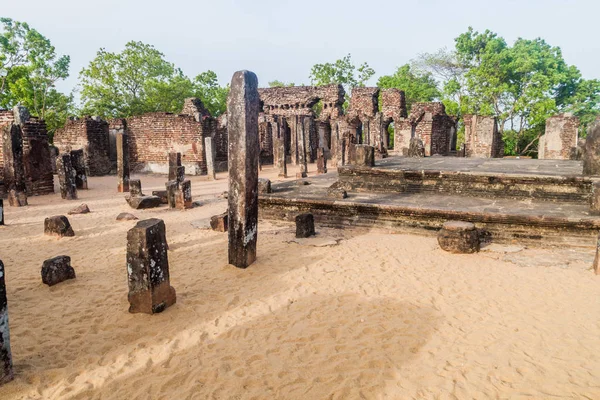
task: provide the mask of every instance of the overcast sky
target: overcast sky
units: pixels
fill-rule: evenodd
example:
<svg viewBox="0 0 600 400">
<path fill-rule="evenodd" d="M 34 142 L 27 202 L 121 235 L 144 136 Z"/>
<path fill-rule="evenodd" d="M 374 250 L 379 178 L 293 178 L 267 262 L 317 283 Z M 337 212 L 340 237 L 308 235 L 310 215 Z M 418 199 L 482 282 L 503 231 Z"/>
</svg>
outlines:
<svg viewBox="0 0 600 400">
<path fill-rule="evenodd" d="M 134 40 L 152 44 L 190 77 L 209 69 L 214 70 L 222 83 L 228 82 L 235 70 L 246 69 L 256 72 L 261 86 L 275 79 L 298 84 L 309 84 L 308 74 L 312 65 L 335 60 L 350 52 L 356 64 L 366 61 L 377 71 L 372 83 L 380 76 L 393 73 L 395 69 L 424 52 L 432 52 L 442 47 L 452 47 L 454 38 L 471 26 L 480 31 L 489 29 L 503 36 L 510 44 L 518 37 L 532 39 L 540 36 L 553 46 L 560 46 L 567 63 L 576 65 L 586 78 L 600 78 L 600 42 L 598 20 L 600 13 L 600 0 L 494 0 L 416 0 L 406 1 L 380 0 L 358 1 L 307 0 L 291 2 L 283 0 L 144 1 L 132 0 L 39 0 L 13 1 L 5 0 L 0 8 L 0 16 L 27 22 L 51 40 L 59 54 L 71 55 L 71 77 L 58 88 L 68 92 L 76 85 L 79 71 L 91 61 L 100 47 L 116 52 L 121 51 L 127 41 Z"/>
</svg>

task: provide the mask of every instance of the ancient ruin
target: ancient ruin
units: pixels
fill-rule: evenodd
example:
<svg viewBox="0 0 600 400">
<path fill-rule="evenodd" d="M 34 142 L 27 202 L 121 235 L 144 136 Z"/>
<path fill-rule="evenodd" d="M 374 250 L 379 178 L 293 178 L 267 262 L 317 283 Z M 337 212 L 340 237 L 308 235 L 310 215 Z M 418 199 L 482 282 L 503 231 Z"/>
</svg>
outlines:
<svg viewBox="0 0 600 400">
<path fill-rule="evenodd" d="M 147 195 L 143 194 L 142 189 L 141 180 L 137 179 L 129 179 L 129 194 L 126 198 L 127 203 L 134 209 L 143 209 L 154 208 L 159 207 L 162 203 L 161 198 L 155 195 Z"/>
<path fill-rule="evenodd" d="M 307 238 L 315 235 L 314 218 L 312 214 L 308 213 L 303 213 L 295 216 L 296 230 L 296 238 Z"/>
<path fill-rule="evenodd" d="M 23 143 L 20 125 L 12 124 L 4 126 L 3 135 L 4 171 L 4 177 L 5 187 L 9 197 L 9 205 L 17 207 L 27 205 L 27 199 L 25 181 L 25 172 L 23 162 Z"/>
<path fill-rule="evenodd" d="M 71 164 L 74 171 L 76 188 L 79 189 L 88 189 L 87 176 L 84 156 L 84 152 L 80 149 L 81 150 L 73 150 L 70 152 L 71 160 Z"/>
<path fill-rule="evenodd" d="M 161 312 L 176 302 L 176 296 L 175 289 L 170 286 L 170 280 L 165 225 L 163 220 L 153 218 L 138 222 L 135 227 L 129 230 L 127 236 L 127 269 L 129 289 L 128 298 L 130 304 L 129 313 L 145 313 L 152 314 Z"/>
<path fill-rule="evenodd" d="M 57 171 L 59 180 L 61 196 L 63 199 L 72 200 L 77 199 L 76 173 L 72 165 L 72 160 L 71 155 L 69 153 L 60 155 L 57 160 Z"/>
<path fill-rule="evenodd" d="M 540 137 L 538 147 L 538 159 L 567 160 L 571 159 L 577 145 L 578 137 L 579 119 L 570 113 L 566 113 L 550 117 L 546 121 L 545 134 Z"/>
<path fill-rule="evenodd" d="M 494 117 L 474 115 L 464 115 L 463 118 L 465 129 L 465 135 L 464 144 L 466 157 L 497 158 L 502 158 L 504 155 L 504 143 L 498 129 L 497 119 Z M 454 143 L 454 150 L 456 146 Z"/>
<path fill-rule="evenodd" d="M 44 261 L 42 267 L 41 272 L 42 282 L 48 286 L 52 286 L 70 279 L 75 279 L 76 277 L 75 271 L 71 264 L 71 257 L 64 255 L 60 255 Z"/>
<path fill-rule="evenodd" d="M 116 149 L 117 173 L 118 180 L 118 184 L 117 191 L 121 193 L 124 192 L 129 192 L 130 169 L 129 168 L 129 159 L 128 136 L 122 133 L 118 133 L 115 137 Z"/>
<path fill-rule="evenodd" d="M 231 83 L 231 89 L 227 102 L 228 115 L 229 175 L 228 205 L 229 263 L 239 268 L 246 268 L 256 260 L 256 248 L 258 232 L 258 171 L 259 153 L 258 117 L 260 102 L 258 88 L 258 79 L 254 73 L 247 71 L 239 71 L 234 74 Z"/>
<path fill-rule="evenodd" d="M 11 350 L 10 343 L 9 320 L 6 290 L 6 279 L 5 268 L 1 259 L 0 261 L 0 385 L 4 384 L 12 380 L 14 376 Z"/>
</svg>

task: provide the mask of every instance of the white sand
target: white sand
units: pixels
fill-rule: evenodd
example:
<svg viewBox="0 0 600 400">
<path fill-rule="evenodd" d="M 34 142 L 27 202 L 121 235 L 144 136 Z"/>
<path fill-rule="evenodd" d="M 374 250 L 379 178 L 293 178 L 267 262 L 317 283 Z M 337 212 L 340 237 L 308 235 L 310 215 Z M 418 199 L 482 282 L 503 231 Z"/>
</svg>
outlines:
<svg viewBox="0 0 600 400">
<path fill-rule="evenodd" d="M 245 271 L 227 265 L 227 234 L 194 228 L 227 208 L 225 200 L 216 199 L 228 184 L 222 173 L 216 183 L 192 177 L 193 195 L 206 204 L 189 211 L 154 210 L 132 211 L 116 191 L 115 177 L 90 178 L 90 191 L 80 191 L 80 201 L 64 201 L 57 195 L 31 198 L 29 208 L 6 208 L 7 227 L 0 228 L 0 257 L 6 265 L 11 341 L 17 379 L 0 388 L 0 399 L 187 399 L 343 399 L 600 398 L 600 278 L 590 272 L 591 250 L 531 250 L 503 253 L 502 246 L 474 255 L 450 255 L 440 250 L 434 237 L 318 229 L 319 237 L 294 244 L 292 224 L 260 222 L 258 261 Z M 131 212 L 141 218 L 158 217 L 166 221 L 171 281 L 177 292 L 177 304 L 158 315 L 128 314 L 125 260 L 126 232 L 136 221 L 116 222 L 119 212 Z M 43 260 L 61 254 L 70 255 L 78 278 L 50 288 L 41 283 L 40 270 Z M 85 201 L 93 213 L 69 217 L 76 233 L 76 237 L 59 239 L 43 236 L 43 218 L 64 213 Z M 162 188 L 165 177 L 141 176 L 144 192 Z"/>
</svg>

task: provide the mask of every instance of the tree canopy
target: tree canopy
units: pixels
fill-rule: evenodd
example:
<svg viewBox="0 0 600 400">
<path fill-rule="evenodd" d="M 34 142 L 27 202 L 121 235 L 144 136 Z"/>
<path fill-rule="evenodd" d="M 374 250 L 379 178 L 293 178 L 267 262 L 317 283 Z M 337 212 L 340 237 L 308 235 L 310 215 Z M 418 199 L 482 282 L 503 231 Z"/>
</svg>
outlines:
<svg viewBox="0 0 600 400">
<path fill-rule="evenodd" d="M 381 88 L 397 88 L 405 91 L 407 108 L 409 111 L 413 103 L 418 102 L 427 102 L 432 101 L 440 97 L 441 93 L 438 89 L 437 83 L 430 72 L 421 72 L 412 70 L 410 65 L 406 64 L 397 69 L 393 75 L 381 76 L 378 81 L 377 86 Z"/>
</svg>

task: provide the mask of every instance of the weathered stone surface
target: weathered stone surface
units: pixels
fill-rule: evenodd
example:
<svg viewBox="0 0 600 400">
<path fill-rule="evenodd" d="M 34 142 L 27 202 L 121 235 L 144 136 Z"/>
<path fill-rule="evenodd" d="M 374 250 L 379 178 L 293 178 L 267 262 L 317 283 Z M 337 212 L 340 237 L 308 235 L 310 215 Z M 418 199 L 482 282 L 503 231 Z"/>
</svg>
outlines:
<svg viewBox="0 0 600 400">
<path fill-rule="evenodd" d="M 75 183 L 77 189 L 88 189 L 88 185 L 85 161 L 83 148 L 79 150 L 71 150 L 70 153 L 72 167 L 74 171 L 75 175 Z"/>
<path fill-rule="evenodd" d="M 179 188 L 179 184 L 176 180 L 172 180 L 165 183 L 167 194 L 167 202 L 169 206 L 169 208 L 176 208 L 176 202 L 177 192 Z"/>
<path fill-rule="evenodd" d="M 595 215 L 600 215 L 600 181 L 595 181 L 592 185 L 592 194 L 590 200 L 590 212 Z"/>
<path fill-rule="evenodd" d="M 258 181 L 258 193 L 261 194 L 267 194 L 272 192 L 271 183 L 272 182 L 268 179 L 264 178 L 259 178 Z"/>
<path fill-rule="evenodd" d="M 339 199 L 344 199 L 348 197 L 347 194 L 346 190 L 345 190 L 341 188 L 330 187 L 327 191 L 327 196 L 332 198 Z"/>
<path fill-rule="evenodd" d="M 120 213 L 116 218 L 117 221 L 123 221 L 138 220 L 138 218 L 134 215 L 130 213 Z"/>
<path fill-rule="evenodd" d="M 596 251 L 595 258 L 593 264 L 593 268 L 596 275 L 600 275 L 600 236 L 599 234 L 598 239 L 596 245 Z M 1 299 L 0 297 L 0 301 L 1 303 Z"/>
<path fill-rule="evenodd" d="M 175 167 L 175 179 L 177 182 L 181 184 L 185 179 L 185 167 L 181 166 L 177 166 L 179 167 Z"/>
<path fill-rule="evenodd" d="M 273 133 L 273 151 L 274 163 L 278 170 L 278 176 L 280 177 L 287 178 L 287 163 L 285 149 L 285 132 L 287 125 L 284 118 L 282 117 L 275 122 L 274 127 L 275 131 Z"/>
<path fill-rule="evenodd" d="M 170 286 L 170 280 L 165 225 L 162 220 L 153 218 L 137 222 L 135 227 L 128 231 L 127 240 L 127 268 L 129 289 L 128 298 L 130 304 L 129 313 L 147 313 L 152 314 L 161 312 L 176 302 L 176 296 L 175 289 Z"/>
<path fill-rule="evenodd" d="M 4 220 L 4 208 L 3 199 L 0 199 L 0 226 L 5 225 Z"/>
<path fill-rule="evenodd" d="M 191 181 L 185 179 L 179 186 L 176 192 L 175 197 L 175 204 L 177 209 L 187 209 L 192 208 L 193 204 L 191 190 Z"/>
<path fill-rule="evenodd" d="M 227 232 L 228 228 L 228 212 L 226 212 L 221 214 L 217 215 L 211 217 L 210 223 L 211 229 L 220 232 Z"/>
<path fill-rule="evenodd" d="M 2 130 L 3 148 L 4 175 L 3 179 L 5 188 L 9 195 L 9 204 L 14 207 L 27 206 L 25 170 L 23 160 L 23 139 L 21 127 L 16 124 L 4 126 Z"/>
<path fill-rule="evenodd" d="M 365 145 L 352 145 L 352 149 L 350 153 L 350 157 L 349 164 L 354 166 L 365 167 L 371 167 L 375 166 L 375 150 L 373 146 Z"/>
<path fill-rule="evenodd" d="M 90 213 L 90 210 L 87 204 L 81 204 L 81 205 L 72 209 L 67 213 L 70 215 L 81 214 L 85 214 Z"/>
<path fill-rule="evenodd" d="M 210 180 L 216 180 L 216 172 L 215 168 L 216 160 L 216 148 L 213 142 L 213 137 L 205 137 L 204 139 L 206 156 L 207 170 L 207 174 Z"/>
<path fill-rule="evenodd" d="M 130 179 L 129 184 L 129 189 L 130 195 L 131 197 L 135 197 L 144 196 L 142 192 L 142 188 L 141 181 L 140 179 Z"/>
<path fill-rule="evenodd" d="M 141 196 L 134 196 L 136 197 L 128 196 L 126 199 L 127 203 L 134 209 L 142 209 L 155 208 L 161 206 L 161 198 L 157 196 L 151 196 L 153 195 L 147 196 L 143 195 Z"/>
<path fill-rule="evenodd" d="M 296 225 L 296 238 L 306 238 L 315 235 L 314 218 L 312 214 L 308 213 L 302 213 L 304 214 L 297 215 L 295 219 Z"/>
<path fill-rule="evenodd" d="M 583 174 L 589 176 L 596 175 L 600 175 L 600 120 L 597 120 L 588 130 L 588 134 L 585 145 L 585 151 L 583 157 Z"/>
<path fill-rule="evenodd" d="M 317 173 L 320 174 L 327 173 L 327 160 L 324 148 L 321 147 L 317 149 Z"/>
<path fill-rule="evenodd" d="M 301 118 L 297 133 L 297 144 L 298 160 L 299 170 L 296 174 L 296 178 L 303 178 L 307 177 L 308 169 L 308 158 L 306 145 L 307 127 L 304 122 L 304 118 Z"/>
<path fill-rule="evenodd" d="M 129 136 L 123 133 L 116 134 L 116 144 L 117 164 L 118 192 L 129 192 L 130 171 L 129 158 Z"/>
<path fill-rule="evenodd" d="M 52 286 L 67 280 L 76 278 L 75 270 L 71 265 L 71 257 L 64 255 L 60 255 L 44 261 L 41 269 L 42 283 Z"/>
<path fill-rule="evenodd" d="M 44 222 L 44 234 L 46 235 L 62 237 L 71 237 L 75 235 L 73 230 L 67 217 L 63 215 L 59 215 L 46 218 Z"/>
<path fill-rule="evenodd" d="M 465 114 L 463 118 L 465 130 L 464 137 L 464 149 L 466 157 L 495 158 L 501 158 L 504 154 L 504 144 L 501 134 L 498 129 L 497 119 L 495 117 Z M 450 151 L 455 150 L 456 142 L 453 147 L 451 144 Z"/>
<path fill-rule="evenodd" d="M 408 157 L 419 158 L 425 157 L 425 148 L 422 140 L 416 137 L 410 138 L 410 142 L 407 155 Z"/>
<path fill-rule="evenodd" d="M 6 283 L 5 270 L 3 262 L 0 259 L 0 385 L 4 384 L 12 380 L 14 377 L 10 342 L 8 311 L 6 289 Z"/>
<path fill-rule="evenodd" d="M 258 91 L 258 79 L 254 73 L 247 71 L 239 71 L 234 74 L 227 102 L 229 174 L 228 206 L 229 214 L 228 221 L 229 225 L 228 254 L 229 263 L 239 268 L 246 268 L 256 260 L 256 248 L 258 232 L 258 165 L 259 153 L 258 118 L 260 103 Z"/>
<path fill-rule="evenodd" d="M 580 123 L 579 118 L 569 113 L 565 113 L 549 117 L 546 121 L 545 133 L 540 137 L 538 145 L 538 159 L 545 159 L 566 160 L 571 158 L 571 154 L 573 150 L 577 145 L 578 135 L 578 128 Z"/>
<path fill-rule="evenodd" d="M 169 169 L 168 179 L 169 181 L 174 180 L 176 180 L 177 174 L 177 168 L 181 166 L 181 153 L 169 153 L 168 155 Z"/>
<path fill-rule="evenodd" d="M 161 204 L 168 204 L 168 191 L 166 190 L 162 190 L 158 191 L 152 191 L 152 195 L 155 196 L 159 197 L 161 200 Z"/>
<path fill-rule="evenodd" d="M 438 232 L 438 243 L 443 250 L 453 253 L 474 253 L 479 251 L 480 247 L 480 243 L 478 231 L 472 223 L 460 221 L 449 221 L 443 224 L 443 228 Z"/>
<path fill-rule="evenodd" d="M 61 195 L 62 199 L 73 200 L 77 199 L 77 188 L 76 184 L 75 175 L 76 175 L 71 163 L 71 158 L 70 154 L 61 154 L 57 159 L 57 169 L 59 180 Z"/>
</svg>

